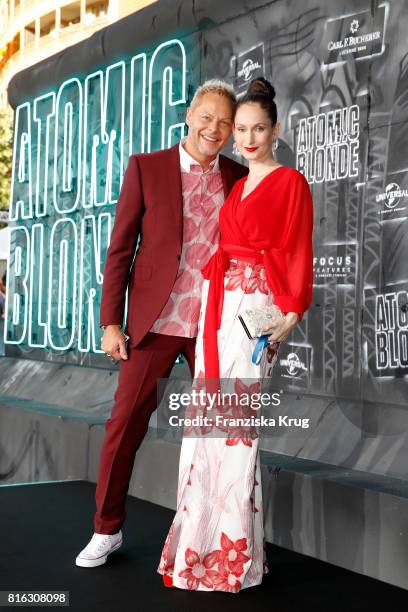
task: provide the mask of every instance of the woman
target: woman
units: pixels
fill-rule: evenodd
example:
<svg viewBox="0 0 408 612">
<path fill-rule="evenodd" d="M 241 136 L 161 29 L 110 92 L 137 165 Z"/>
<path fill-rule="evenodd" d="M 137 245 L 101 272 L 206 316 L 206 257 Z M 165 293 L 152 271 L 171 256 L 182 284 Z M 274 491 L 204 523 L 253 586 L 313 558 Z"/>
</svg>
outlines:
<svg viewBox="0 0 408 612">
<path fill-rule="evenodd" d="M 312 240 L 313 210 L 310 189 L 304 176 L 296 170 L 279 164 L 273 158 L 272 149 L 279 132 L 273 86 L 263 78 L 252 81 L 246 94 L 237 104 L 233 132 L 236 148 L 249 161 L 249 175 L 236 183 L 220 211 L 221 246 L 202 271 L 204 278 L 201 313 L 196 349 L 195 380 L 233 379 L 237 393 L 260 391 L 260 379 L 270 375 L 277 358 L 279 343 L 285 340 L 310 304 L 312 291 Z M 200 436 L 193 438 L 184 432 L 180 458 L 177 511 L 166 540 L 158 569 L 165 585 L 192 590 L 237 592 L 241 589 L 260 584 L 264 573 L 268 571 L 265 556 L 259 447 L 259 438 L 252 430 L 228 428 L 219 438 Z M 252 361 L 255 342 L 246 336 L 237 315 L 249 308 L 264 308 L 274 302 L 285 315 L 264 330 L 269 336 L 270 345 L 258 364 Z M 243 408 L 233 406 L 221 408 L 232 415 L 242 415 Z M 245 384 L 245 379 L 257 379 L 252 385 Z"/>
</svg>

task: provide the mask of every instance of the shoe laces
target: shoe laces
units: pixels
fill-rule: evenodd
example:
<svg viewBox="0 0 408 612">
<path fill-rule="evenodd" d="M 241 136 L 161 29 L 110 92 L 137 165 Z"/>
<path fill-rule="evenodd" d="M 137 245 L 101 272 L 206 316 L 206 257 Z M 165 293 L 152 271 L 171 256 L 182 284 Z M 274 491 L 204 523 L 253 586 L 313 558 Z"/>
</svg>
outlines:
<svg viewBox="0 0 408 612">
<path fill-rule="evenodd" d="M 110 539 L 110 535 L 107 535 L 101 539 L 97 536 L 101 534 L 94 534 L 92 538 L 93 542 L 90 543 L 92 548 L 98 550 L 102 550 Z"/>
</svg>

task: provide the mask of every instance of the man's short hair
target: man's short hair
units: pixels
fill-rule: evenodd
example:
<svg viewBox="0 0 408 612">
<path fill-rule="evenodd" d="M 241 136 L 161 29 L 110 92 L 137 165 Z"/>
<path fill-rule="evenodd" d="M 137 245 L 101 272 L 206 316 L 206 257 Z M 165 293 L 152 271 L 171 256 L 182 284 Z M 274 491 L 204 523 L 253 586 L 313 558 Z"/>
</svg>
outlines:
<svg viewBox="0 0 408 612">
<path fill-rule="evenodd" d="M 197 88 L 191 101 L 190 106 L 192 107 L 197 100 L 199 98 L 208 93 L 214 93 L 228 98 L 235 107 L 236 101 L 235 93 L 233 87 L 228 83 L 220 79 L 210 79 L 207 80 Z"/>
</svg>

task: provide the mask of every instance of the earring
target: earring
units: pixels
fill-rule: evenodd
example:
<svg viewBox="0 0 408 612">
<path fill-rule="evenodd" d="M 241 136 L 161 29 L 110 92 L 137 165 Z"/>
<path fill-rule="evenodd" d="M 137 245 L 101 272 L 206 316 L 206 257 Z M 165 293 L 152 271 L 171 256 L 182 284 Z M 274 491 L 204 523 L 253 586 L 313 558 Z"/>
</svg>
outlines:
<svg viewBox="0 0 408 612">
<path fill-rule="evenodd" d="M 235 157 L 236 156 L 240 155 L 239 151 L 235 142 L 234 140 L 232 147 L 232 153 Z"/>
<path fill-rule="evenodd" d="M 272 144 L 272 153 L 274 154 L 276 151 L 278 147 L 278 139 L 275 139 Z"/>
</svg>

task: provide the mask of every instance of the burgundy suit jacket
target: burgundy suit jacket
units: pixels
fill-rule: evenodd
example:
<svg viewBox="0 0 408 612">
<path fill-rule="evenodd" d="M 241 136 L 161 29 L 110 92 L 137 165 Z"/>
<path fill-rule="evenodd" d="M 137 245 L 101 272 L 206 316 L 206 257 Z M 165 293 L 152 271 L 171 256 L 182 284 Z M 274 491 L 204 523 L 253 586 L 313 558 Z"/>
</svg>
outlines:
<svg viewBox="0 0 408 612">
<path fill-rule="evenodd" d="M 130 156 L 116 208 L 115 220 L 105 264 L 100 313 L 100 325 L 123 324 L 126 291 L 128 287 L 128 304 L 125 331 L 130 337 L 129 346 L 134 347 L 139 344 L 160 314 L 170 295 L 178 272 L 182 248 L 183 204 L 179 149 L 178 144 L 169 149 L 147 154 L 138 154 Z M 235 181 L 248 173 L 247 168 L 220 154 L 219 163 L 226 198 Z M 135 255 L 139 233 L 141 239 Z"/>
</svg>

